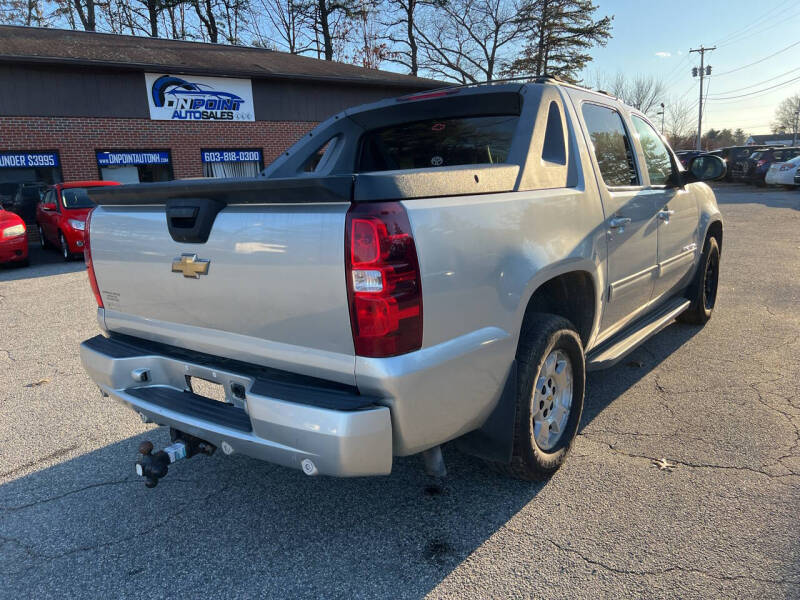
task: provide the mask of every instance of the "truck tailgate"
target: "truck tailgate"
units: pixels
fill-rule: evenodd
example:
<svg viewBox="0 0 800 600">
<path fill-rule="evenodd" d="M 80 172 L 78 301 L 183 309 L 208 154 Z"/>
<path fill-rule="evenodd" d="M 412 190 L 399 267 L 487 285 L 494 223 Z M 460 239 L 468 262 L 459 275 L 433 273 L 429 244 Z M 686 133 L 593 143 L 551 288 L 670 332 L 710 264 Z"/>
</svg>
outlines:
<svg viewBox="0 0 800 600">
<path fill-rule="evenodd" d="M 105 309 L 105 326 L 113 331 L 212 354 L 324 378 L 354 385 L 354 356 L 345 279 L 344 254 L 345 217 L 350 202 L 255 204 L 229 204 L 217 214 L 206 243 L 187 243 L 175 241 L 168 228 L 165 203 L 120 205 L 109 201 L 96 208 L 91 219 L 91 251 L 95 273 Z M 202 266 L 196 274 L 191 264 Z"/>
</svg>

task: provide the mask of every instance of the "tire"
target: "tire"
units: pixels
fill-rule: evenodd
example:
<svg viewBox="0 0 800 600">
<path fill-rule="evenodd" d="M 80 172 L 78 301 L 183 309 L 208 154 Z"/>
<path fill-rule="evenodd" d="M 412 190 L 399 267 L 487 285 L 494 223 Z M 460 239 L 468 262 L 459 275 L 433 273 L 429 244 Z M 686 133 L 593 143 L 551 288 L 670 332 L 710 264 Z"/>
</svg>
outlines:
<svg viewBox="0 0 800 600">
<path fill-rule="evenodd" d="M 69 250 L 68 244 L 63 234 L 64 233 L 59 232 L 59 246 L 62 257 L 65 262 L 69 262 L 71 260 L 72 256 Z"/>
<path fill-rule="evenodd" d="M 524 325 L 517 353 L 518 369 L 517 393 L 512 458 L 510 463 L 491 463 L 495 469 L 517 479 L 533 481 L 549 478 L 564 462 L 577 432 L 583 408 L 585 385 L 585 364 L 583 348 L 579 335 L 572 324 L 560 316 L 538 312 L 529 317 Z M 566 401 L 565 390 L 572 394 L 569 406 L 562 411 L 553 411 L 560 401 Z M 553 441 L 553 426 L 548 424 L 547 416 L 561 430 Z M 541 443 L 544 438 L 549 438 L 546 444 Z"/>
<path fill-rule="evenodd" d="M 714 237 L 708 236 L 705 242 L 703 251 L 694 280 L 688 289 L 688 298 L 691 302 L 690 307 L 676 318 L 678 322 L 696 325 L 703 325 L 711 318 L 716 301 L 719 277 L 720 253 L 717 241 Z"/>
<path fill-rule="evenodd" d="M 45 249 L 46 249 L 48 245 L 45 237 L 43 229 L 38 223 L 37 226 L 39 237 L 40 248 L 44 250 Z"/>
</svg>

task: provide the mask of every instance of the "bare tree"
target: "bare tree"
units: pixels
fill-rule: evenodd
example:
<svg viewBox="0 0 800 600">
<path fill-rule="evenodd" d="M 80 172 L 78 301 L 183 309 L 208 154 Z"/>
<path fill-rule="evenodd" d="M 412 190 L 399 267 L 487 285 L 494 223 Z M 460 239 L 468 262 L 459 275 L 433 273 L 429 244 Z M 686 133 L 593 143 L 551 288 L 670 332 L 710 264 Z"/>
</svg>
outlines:
<svg viewBox="0 0 800 600">
<path fill-rule="evenodd" d="M 420 63 L 424 68 L 435 75 L 465 83 L 473 83 L 493 80 L 502 65 L 508 62 L 514 53 L 514 43 L 522 37 L 523 27 L 517 18 L 519 7 L 517 0 L 452 0 L 444 5 L 425 6 L 425 10 L 415 21 L 416 36 L 422 49 Z"/>
<path fill-rule="evenodd" d="M 5 23 L 30 26 L 44 26 L 48 24 L 48 19 L 45 13 L 44 0 L 0 0 L 0 22 Z"/>
<path fill-rule="evenodd" d="M 353 12 L 354 47 L 352 62 L 366 68 L 378 69 L 382 62 L 393 57 L 396 53 L 390 49 L 379 32 L 380 24 L 377 18 L 378 11 L 381 6 L 381 0 L 356 0 L 356 5 Z"/>
<path fill-rule="evenodd" d="M 85 31 L 96 31 L 95 0 L 72 0 L 72 3 L 83 27 Z"/>
<path fill-rule="evenodd" d="M 217 0 L 193 0 L 192 2 L 196 15 L 199 20 L 204 32 L 203 37 L 212 43 L 218 43 L 219 31 L 215 14 L 217 7 Z"/>
<path fill-rule="evenodd" d="M 775 119 L 771 125 L 771 129 L 774 134 L 782 131 L 787 132 L 795 132 L 795 128 L 797 124 L 797 114 L 800 109 L 800 93 L 785 99 L 779 104 L 775 114 Z"/>
<path fill-rule="evenodd" d="M 385 5 L 388 13 L 381 23 L 387 30 L 386 38 L 396 49 L 390 60 L 409 69 L 410 74 L 416 76 L 419 70 L 419 47 L 416 30 L 416 15 L 421 2 L 417 0 L 386 0 Z"/>
<path fill-rule="evenodd" d="M 187 18 L 186 3 L 182 3 L 175 6 L 171 6 L 162 12 L 161 15 L 164 27 L 171 32 L 171 38 L 179 40 L 187 40 L 190 36 L 187 24 Z"/>
<path fill-rule="evenodd" d="M 679 98 L 665 101 L 665 127 L 664 134 L 673 148 L 689 147 L 693 147 L 696 129 L 695 128 L 695 107 L 691 104 Z"/>
<path fill-rule="evenodd" d="M 313 44 L 316 48 L 318 58 L 323 58 L 330 61 L 343 56 L 347 39 L 352 28 L 349 19 L 353 14 L 355 6 L 355 0 L 300 0 L 299 7 L 304 17 L 304 22 L 313 33 Z"/>
<path fill-rule="evenodd" d="M 237 45 L 241 43 L 240 32 L 247 22 L 246 16 L 249 6 L 249 0 L 219 0 L 222 21 L 224 25 L 222 33 L 226 42 L 230 44 Z"/>
<path fill-rule="evenodd" d="M 178 5 L 187 0 L 130 0 L 131 10 L 140 18 L 145 19 L 149 28 L 149 35 L 152 37 L 159 37 L 159 18 L 162 12 Z"/>
<path fill-rule="evenodd" d="M 307 20 L 302 6 L 295 0 L 251 0 L 249 7 L 250 12 L 249 25 L 249 31 L 254 37 L 255 43 L 260 46 L 276 47 L 293 54 L 300 54 L 312 48 L 311 40 L 308 35 Z"/>
<path fill-rule="evenodd" d="M 629 79 L 623 72 L 617 72 L 616 76 L 610 77 L 600 74 L 595 74 L 592 86 L 606 91 L 619 98 L 627 104 L 650 116 L 659 108 L 660 103 L 664 102 L 667 89 L 663 82 L 655 77 L 650 75 L 639 74 Z"/>
</svg>

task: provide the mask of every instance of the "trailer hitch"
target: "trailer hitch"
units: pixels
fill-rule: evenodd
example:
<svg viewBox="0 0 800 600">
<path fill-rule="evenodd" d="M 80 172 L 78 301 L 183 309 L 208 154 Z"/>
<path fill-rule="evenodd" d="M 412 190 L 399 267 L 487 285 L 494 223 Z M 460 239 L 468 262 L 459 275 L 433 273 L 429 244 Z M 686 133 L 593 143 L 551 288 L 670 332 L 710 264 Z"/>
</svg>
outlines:
<svg viewBox="0 0 800 600">
<path fill-rule="evenodd" d="M 154 445 L 149 441 L 143 441 L 139 447 L 140 457 L 136 464 L 136 471 L 139 476 L 144 477 L 146 487 L 155 488 L 159 480 L 167 475 L 169 465 L 179 460 L 201 454 L 212 455 L 216 449 L 215 445 L 175 429 L 171 427 L 170 432 L 172 444 L 157 452 L 153 453 Z"/>
</svg>

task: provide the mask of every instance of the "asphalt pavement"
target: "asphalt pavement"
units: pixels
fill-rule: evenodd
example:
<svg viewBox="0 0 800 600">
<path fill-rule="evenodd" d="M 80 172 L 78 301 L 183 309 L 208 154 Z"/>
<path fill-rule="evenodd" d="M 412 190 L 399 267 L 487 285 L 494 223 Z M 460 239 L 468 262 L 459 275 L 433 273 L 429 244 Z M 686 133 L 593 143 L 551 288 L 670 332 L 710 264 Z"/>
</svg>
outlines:
<svg viewBox="0 0 800 600">
<path fill-rule="evenodd" d="M 197 457 L 175 465 L 155 490 L 148 490 L 134 473 L 136 450 L 143 438 L 166 444 L 166 430 L 142 424 L 136 415 L 100 395 L 79 364 L 78 342 L 96 334 L 95 303 L 82 264 L 60 262 L 55 252 L 34 251 L 28 269 L 0 269 L 0 597 L 9 598 L 258 598 L 800 598 L 800 192 L 719 184 L 716 191 L 725 220 L 720 291 L 714 318 L 703 328 L 673 324 L 611 370 L 589 374 L 583 422 L 570 459 L 549 482 L 534 485 L 504 478 L 449 446 L 444 451 L 450 474 L 443 488 L 430 485 L 417 456 L 396 460 L 392 476 L 346 480 L 314 477 L 240 456 Z"/>
</svg>

